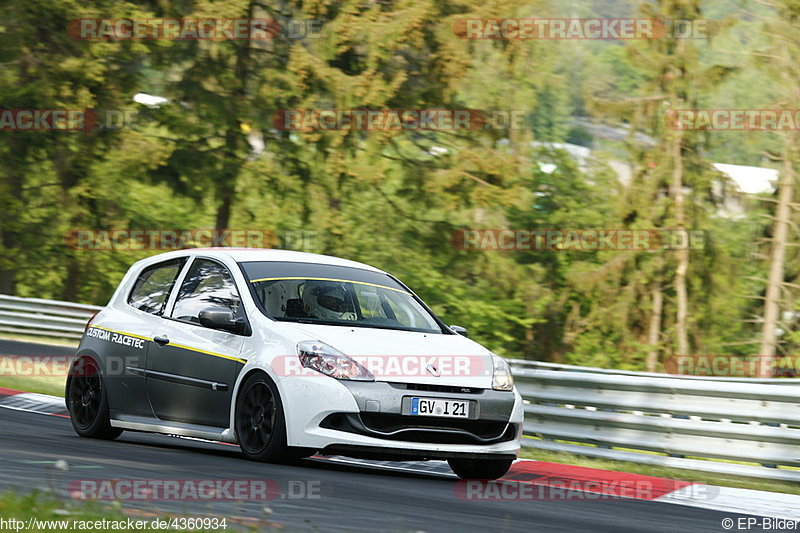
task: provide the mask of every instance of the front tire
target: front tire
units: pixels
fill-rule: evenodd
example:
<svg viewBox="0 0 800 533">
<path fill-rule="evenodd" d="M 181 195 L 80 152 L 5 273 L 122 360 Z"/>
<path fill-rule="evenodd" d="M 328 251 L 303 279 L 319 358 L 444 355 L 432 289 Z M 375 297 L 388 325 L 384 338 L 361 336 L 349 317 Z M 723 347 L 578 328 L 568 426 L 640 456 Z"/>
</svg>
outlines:
<svg viewBox="0 0 800 533">
<path fill-rule="evenodd" d="M 455 474 L 462 479 L 487 480 L 494 480 L 503 477 L 508 471 L 513 462 L 513 459 L 449 459 L 448 463 Z"/>
<path fill-rule="evenodd" d="M 282 402 L 276 386 L 268 376 L 262 373 L 257 373 L 248 377 L 242 385 L 237 397 L 234 423 L 237 439 L 243 455 L 246 459 L 262 462 L 289 462 L 311 456 L 316 450 L 287 446 L 285 415 Z"/>
<path fill-rule="evenodd" d="M 119 436 L 124 430 L 111 426 L 107 396 L 107 392 L 97 363 L 90 359 L 84 358 L 77 361 L 70 370 L 67 403 L 72 425 L 76 433 L 81 437 L 112 440 Z"/>
</svg>

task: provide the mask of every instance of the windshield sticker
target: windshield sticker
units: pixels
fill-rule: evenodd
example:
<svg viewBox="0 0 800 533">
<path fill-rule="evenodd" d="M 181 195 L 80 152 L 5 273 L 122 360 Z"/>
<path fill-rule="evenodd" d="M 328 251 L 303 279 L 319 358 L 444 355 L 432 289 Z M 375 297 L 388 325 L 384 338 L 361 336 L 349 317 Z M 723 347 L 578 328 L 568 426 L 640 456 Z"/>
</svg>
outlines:
<svg viewBox="0 0 800 533">
<path fill-rule="evenodd" d="M 252 283 L 271 281 L 296 280 L 311 281 L 328 281 L 335 282 L 350 283 L 369 286 L 382 288 L 410 295 L 408 291 L 388 286 L 365 282 L 344 279 L 309 277 L 269 277 L 249 280 Z"/>
</svg>

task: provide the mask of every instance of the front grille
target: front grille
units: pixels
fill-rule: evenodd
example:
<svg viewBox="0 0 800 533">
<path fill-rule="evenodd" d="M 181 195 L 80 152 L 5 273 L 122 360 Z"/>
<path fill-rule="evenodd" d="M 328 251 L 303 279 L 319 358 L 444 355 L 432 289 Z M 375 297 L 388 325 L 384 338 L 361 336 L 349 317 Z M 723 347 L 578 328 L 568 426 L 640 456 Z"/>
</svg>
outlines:
<svg viewBox="0 0 800 533">
<path fill-rule="evenodd" d="M 516 437 L 516 426 L 506 422 L 485 420 L 451 419 L 432 418 L 381 413 L 362 413 L 358 414 L 348 413 L 337 413 L 330 415 L 322 422 L 321 427 L 343 431 L 390 440 L 394 440 L 427 443 L 456 444 L 486 444 L 510 441 Z"/>
<path fill-rule="evenodd" d="M 483 394 L 484 389 L 472 387 L 447 386 L 441 385 L 420 384 L 404 383 L 390 383 L 391 386 L 399 389 L 416 391 L 433 392 L 441 392 L 453 394 Z"/>
<path fill-rule="evenodd" d="M 416 428 L 441 429 L 456 429 L 466 431 L 482 438 L 494 438 L 500 436 L 507 426 L 507 422 L 484 420 L 456 419 L 397 415 L 398 414 L 361 413 L 361 418 L 367 428 L 383 432 L 390 432 L 402 429 Z"/>
</svg>

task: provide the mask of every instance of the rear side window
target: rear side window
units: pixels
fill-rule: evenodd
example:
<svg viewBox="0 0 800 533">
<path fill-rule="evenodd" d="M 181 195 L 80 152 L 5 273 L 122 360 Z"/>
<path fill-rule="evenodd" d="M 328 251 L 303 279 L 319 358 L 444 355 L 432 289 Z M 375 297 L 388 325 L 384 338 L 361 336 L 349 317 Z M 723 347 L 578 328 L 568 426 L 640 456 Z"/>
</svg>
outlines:
<svg viewBox="0 0 800 533">
<path fill-rule="evenodd" d="M 166 302 L 178 275 L 185 262 L 185 258 L 157 264 L 146 268 L 140 273 L 128 298 L 128 304 L 137 309 L 152 314 L 159 315 L 163 313 Z"/>
</svg>

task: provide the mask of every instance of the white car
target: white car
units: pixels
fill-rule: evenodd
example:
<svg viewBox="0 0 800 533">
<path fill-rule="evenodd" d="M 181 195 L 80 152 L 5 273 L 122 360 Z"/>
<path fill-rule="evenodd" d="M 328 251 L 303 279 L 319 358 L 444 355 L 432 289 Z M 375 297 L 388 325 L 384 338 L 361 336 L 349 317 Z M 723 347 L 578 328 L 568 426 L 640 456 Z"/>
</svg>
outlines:
<svg viewBox="0 0 800 533">
<path fill-rule="evenodd" d="M 183 250 L 156 255 L 133 264 L 106 307 L 89 321 L 66 384 L 66 399 L 75 431 L 83 437 L 116 438 L 125 429 L 194 437 L 238 444 L 246 458 L 262 461 L 283 461 L 321 454 L 392 460 L 446 459 L 461 478 L 494 479 L 505 474 L 518 453 L 524 411 L 506 362 L 469 338 L 463 328 L 445 325 L 410 289 L 388 273 L 360 263 L 329 256 L 277 250 L 218 248 Z"/>
</svg>

